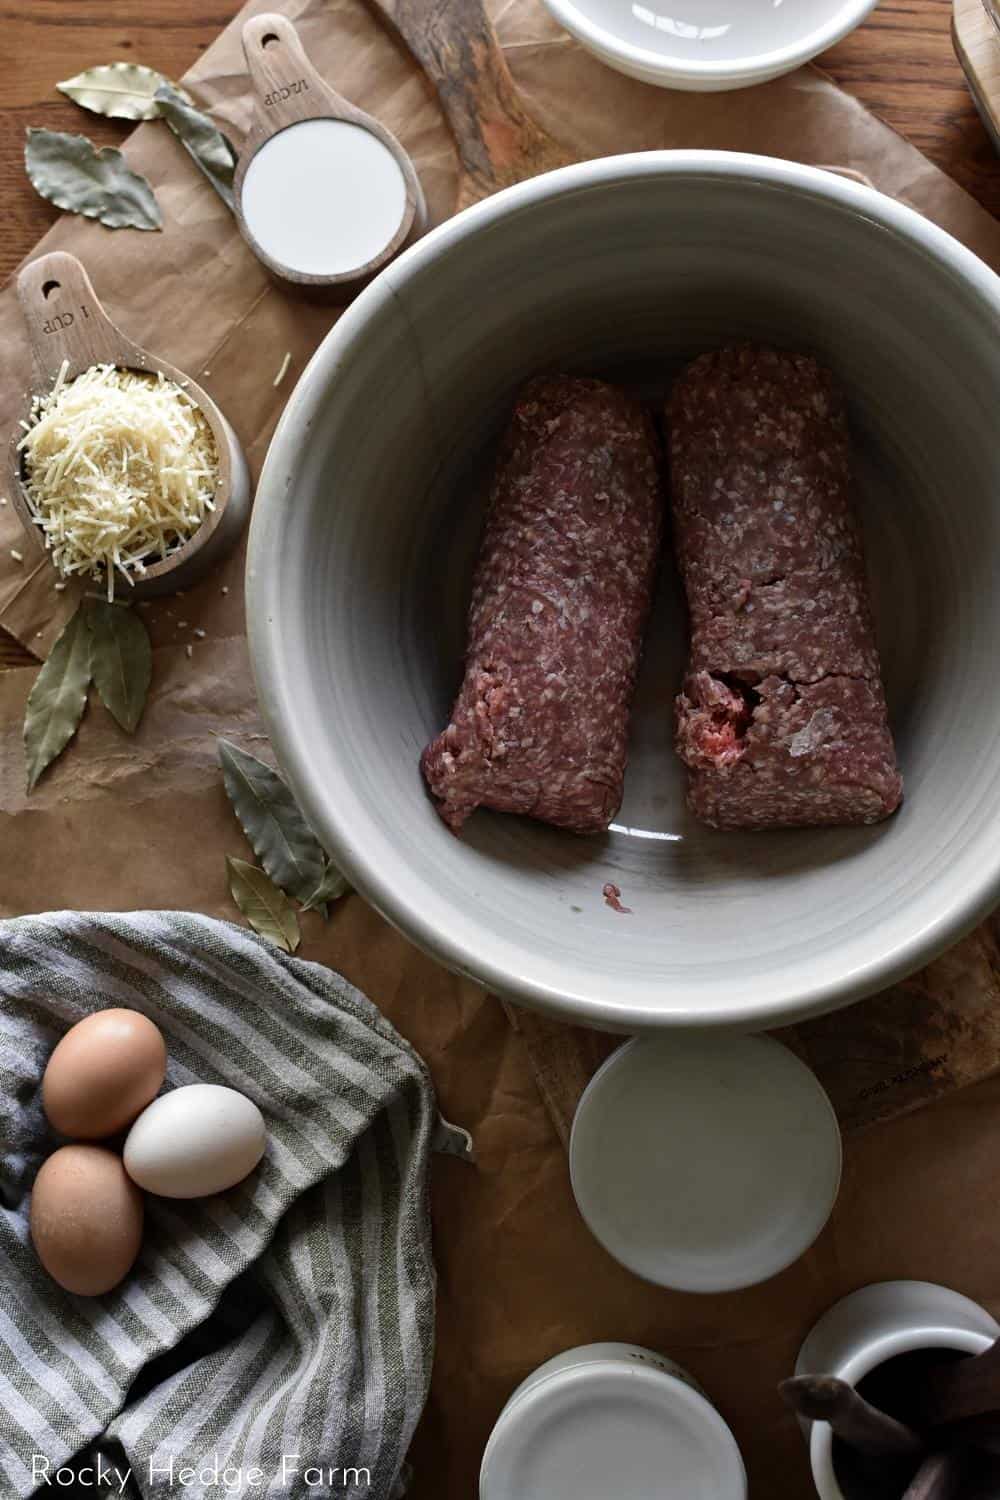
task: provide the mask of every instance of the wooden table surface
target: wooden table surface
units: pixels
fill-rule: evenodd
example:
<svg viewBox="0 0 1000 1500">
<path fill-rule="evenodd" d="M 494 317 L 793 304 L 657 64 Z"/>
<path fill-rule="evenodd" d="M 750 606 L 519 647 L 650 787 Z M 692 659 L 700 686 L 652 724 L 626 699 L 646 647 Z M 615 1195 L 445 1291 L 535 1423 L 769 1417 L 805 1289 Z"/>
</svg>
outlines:
<svg viewBox="0 0 1000 1500">
<path fill-rule="evenodd" d="M 58 214 L 34 193 L 24 174 L 22 152 L 26 126 L 87 132 L 98 144 L 117 143 L 129 127 L 89 116 L 83 126 L 79 110 L 55 91 L 55 82 L 95 63 L 120 59 L 141 61 L 176 79 L 239 9 L 236 0 L 111 0 L 85 4 L 80 0 L 31 0 L 26 7 L 9 1 L 0 15 L 8 64 L 0 115 L 0 282 L 6 279 Z M 994 213 L 1000 213 L 1000 167 L 966 88 L 950 39 L 951 0 L 883 0 L 868 22 L 821 59 L 824 67 L 843 86 L 915 144 Z M 0 667 L 30 660 L 14 643 L 6 646 L 0 630 Z"/>
</svg>

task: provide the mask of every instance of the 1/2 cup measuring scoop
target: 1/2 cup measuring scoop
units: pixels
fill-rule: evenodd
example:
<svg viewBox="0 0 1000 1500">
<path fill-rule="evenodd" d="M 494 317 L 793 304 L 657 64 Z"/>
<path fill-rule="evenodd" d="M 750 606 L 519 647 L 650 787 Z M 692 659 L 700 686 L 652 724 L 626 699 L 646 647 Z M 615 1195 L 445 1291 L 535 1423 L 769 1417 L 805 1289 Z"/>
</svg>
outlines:
<svg viewBox="0 0 1000 1500">
<path fill-rule="evenodd" d="M 66 252 L 51 252 L 29 263 L 19 275 L 16 288 L 31 344 L 33 363 L 32 387 L 25 400 L 24 419 L 29 420 L 35 398 L 48 395 L 61 374 L 64 387 L 95 366 L 109 366 L 147 376 L 160 375 L 179 386 L 204 418 L 213 440 L 217 470 L 210 504 L 200 524 L 186 539 L 170 547 L 163 558 L 152 555 L 118 592 L 129 600 L 172 593 L 191 586 L 232 550 L 248 518 L 250 499 L 249 471 L 238 438 L 222 412 L 204 389 L 166 361 L 145 351 L 122 332 L 105 312 L 80 261 Z M 12 502 L 34 551 L 45 554 L 43 535 L 25 493 L 24 426 L 16 424 L 9 451 Z"/>
<path fill-rule="evenodd" d="M 253 120 L 234 180 L 236 215 L 244 236 L 258 258 L 278 277 L 303 289 L 344 288 L 372 277 L 423 230 L 427 218 L 423 196 L 413 165 L 403 147 L 384 126 L 339 95 L 313 68 L 291 23 L 278 14 L 263 14 L 250 19 L 243 28 L 243 43 L 253 94 Z"/>
</svg>

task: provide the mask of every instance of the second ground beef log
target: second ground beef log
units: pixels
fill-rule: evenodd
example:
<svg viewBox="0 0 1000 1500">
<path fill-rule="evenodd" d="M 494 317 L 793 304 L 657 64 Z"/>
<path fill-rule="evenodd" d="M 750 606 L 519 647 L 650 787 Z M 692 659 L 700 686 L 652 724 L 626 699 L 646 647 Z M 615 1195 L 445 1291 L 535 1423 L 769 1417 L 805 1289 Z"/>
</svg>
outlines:
<svg viewBox="0 0 1000 1500">
<path fill-rule="evenodd" d="M 442 818 L 455 831 L 478 806 L 533 817 L 582 834 L 604 830 L 620 806 L 626 758 L 629 712 L 653 585 L 661 534 L 662 506 L 656 437 L 644 407 L 613 386 L 584 378 L 540 377 L 521 389 L 500 453 L 473 587 L 464 678 L 448 727 L 423 751 L 422 771 Z"/>
<path fill-rule="evenodd" d="M 829 373 L 808 357 L 743 345 L 700 357 L 676 381 L 668 408 L 671 480 L 677 553 L 690 607 L 691 645 L 687 674 L 676 704 L 677 750 L 689 768 L 689 805 L 701 821 L 726 829 L 877 822 L 898 807 L 901 791 L 874 638 L 860 533 L 851 499 L 850 446 L 844 401 Z"/>
</svg>

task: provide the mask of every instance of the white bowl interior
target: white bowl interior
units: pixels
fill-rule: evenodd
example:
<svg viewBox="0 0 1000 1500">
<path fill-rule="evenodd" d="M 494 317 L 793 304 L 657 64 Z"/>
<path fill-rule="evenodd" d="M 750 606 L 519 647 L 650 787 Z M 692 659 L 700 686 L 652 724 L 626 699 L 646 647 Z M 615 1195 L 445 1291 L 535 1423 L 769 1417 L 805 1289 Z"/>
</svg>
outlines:
<svg viewBox="0 0 1000 1500">
<path fill-rule="evenodd" d="M 807 168 L 720 153 L 654 153 L 571 168 L 502 195 L 436 232 L 380 277 L 345 316 L 302 380 L 272 449 L 257 499 L 249 575 L 252 638 L 261 696 L 276 746 L 308 815 L 358 886 L 394 921 L 450 964 L 522 1000 L 623 1030 L 674 1023 L 759 1025 L 841 1004 L 912 968 L 981 914 L 995 897 L 1000 859 L 996 676 L 1000 371 L 997 278 L 938 231 L 872 192 Z M 685 812 L 683 771 L 671 749 L 671 703 L 685 661 L 684 612 L 673 565 L 666 557 L 638 691 L 624 806 L 612 832 L 585 840 L 529 821 L 479 811 L 457 839 L 438 821 L 417 769 L 421 747 L 445 724 L 460 677 L 465 612 L 492 445 L 518 382 L 543 369 L 572 369 L 618 378 L 658 398 L 679 366 L 702 349 L 748 338 L 817 353 L 848 391 L 857 447 L 857 475 L 888 698 L 907 790 L 902 810 L 879 828 L 724 834 L 701 827 Z M 605 883 L 618 884 L 628 915 L 608 908 Z"/>
</svg>

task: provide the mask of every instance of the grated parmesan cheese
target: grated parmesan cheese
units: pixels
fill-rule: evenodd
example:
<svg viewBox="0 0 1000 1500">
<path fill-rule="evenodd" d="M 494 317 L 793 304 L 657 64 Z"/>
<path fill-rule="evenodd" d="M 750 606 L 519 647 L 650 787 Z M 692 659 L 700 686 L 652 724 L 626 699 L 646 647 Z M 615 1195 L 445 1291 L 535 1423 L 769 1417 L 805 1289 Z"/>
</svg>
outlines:
<svg viewBox="0 0 1000 1500">
<path fill-rule="evenodd" d="M 191 396 L 161 373 L 145 374 L 105 364 L 92 366 L 67 383 L 65 362 L 51 392 L 36 398 L 18 448 L 24 455 L 26 499 L 60 575 L 86 574 L 106 581 L 109 600 L 113 598 L 116 573 L 133 584 L 151 562 L 166 558 L 190 538 L 213 509 L 218 477 L 218 456 L 210 426 Z"/>
</svg>

